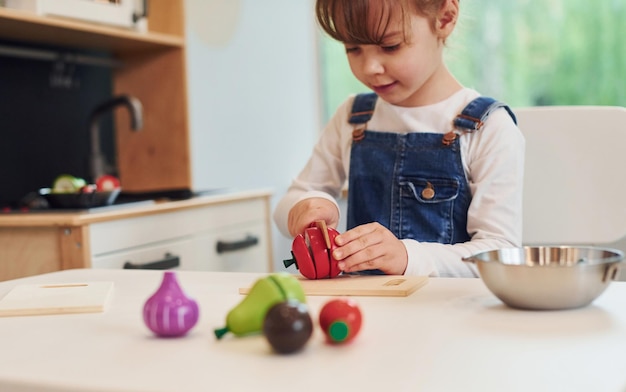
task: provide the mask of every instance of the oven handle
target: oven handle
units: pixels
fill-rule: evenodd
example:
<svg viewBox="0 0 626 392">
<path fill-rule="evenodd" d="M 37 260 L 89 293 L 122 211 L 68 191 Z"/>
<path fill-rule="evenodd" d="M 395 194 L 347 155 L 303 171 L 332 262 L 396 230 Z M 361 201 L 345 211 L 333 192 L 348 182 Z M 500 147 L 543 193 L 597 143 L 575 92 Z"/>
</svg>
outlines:
<svg viewBox="0 0 626 392">
<path fill-rule="evenodd" d="M 180 266 L 180 257 L 172 254 L 168 252 L 165 254 L 163 259 L 151 262 L 140 264 L 136 264 L 129 261 L 126 261 L 123 266 L 124 269 L 134 269 L 157 270 L 162 270 L 174 268 Z"/>
<path fill-rule="evenodd" d="M 219 254 L 227 252 L 231 252 L 240 250 L 255 246 L 259 243 L 259 238 L 248 234 L 244 239 L 236 241 L 231 241 L 231 242 L 219 240 L 217 241 L 216 248 L 217 253 Z"/>
</svg>

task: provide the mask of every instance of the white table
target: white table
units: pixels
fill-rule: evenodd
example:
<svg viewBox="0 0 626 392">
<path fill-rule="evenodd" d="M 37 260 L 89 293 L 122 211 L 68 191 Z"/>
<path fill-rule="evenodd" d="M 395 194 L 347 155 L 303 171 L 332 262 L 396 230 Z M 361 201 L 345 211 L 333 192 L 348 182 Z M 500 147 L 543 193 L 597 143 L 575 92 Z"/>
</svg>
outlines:
<svg viewBox="0 0 626 392">
<path fill-rule="evenodd" d="M 200 303 L 200 321 L 186 338 L 160 339 L 153 336 L 142 322 L 141 311 L 144 301 L 155 291 L 161 280 L 162 271 L 96 270 L 69 270 L 0 283 L 0 296 L 19 283 L 70 283 L 84 281 L 115 281 L 115 288 L 109 308 L 103 313 L 0 318 L 0 391 L 403 391 L 626 391 L 626 282 L 613 282 L 604 294 L 586 308 L 568 311 L 520 311 L 506 307 L 490 293 L 479 279 L 431 279 L 427 285 L 407 298 L 356 297 L 364 316 L 363 329 L 355 341 L 345 346 L 327 346 L 318 327 L 304 351 L 288 356 L 274 355 L 262 336 L 215 339 L 212 329 L 223 326 L 227 312 L 241 300 L 237 288 L 247 286 L 263 275 L 238 273 L 176 272 L 185 291 Z M 311 315 L 316 320 L 319 309 L 329 297 L 309 297 Z"/>
</svg>

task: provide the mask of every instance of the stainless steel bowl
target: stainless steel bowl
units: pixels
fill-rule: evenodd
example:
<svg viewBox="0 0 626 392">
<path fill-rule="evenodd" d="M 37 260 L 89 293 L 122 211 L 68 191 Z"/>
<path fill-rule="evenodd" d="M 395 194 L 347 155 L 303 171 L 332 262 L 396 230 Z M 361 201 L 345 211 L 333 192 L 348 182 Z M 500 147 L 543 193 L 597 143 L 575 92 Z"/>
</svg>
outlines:
<svg viewBox="0 0 626 392">
<path fill-rule="evenodd" d="M 508 248 L 483 252 L 464 258 L 463 261 L 475 263 L 482 279 L 489 290 L 502 301 L 509 306 L 522 309 L 551 310 L 576 308 L 588 305 L 600 295 L 617 276 L 620 262 L 625 258 L 621 251 L 613 249 L 592 247 L 548 246 L 529 246 L 520 248 Z"/>
</svg>

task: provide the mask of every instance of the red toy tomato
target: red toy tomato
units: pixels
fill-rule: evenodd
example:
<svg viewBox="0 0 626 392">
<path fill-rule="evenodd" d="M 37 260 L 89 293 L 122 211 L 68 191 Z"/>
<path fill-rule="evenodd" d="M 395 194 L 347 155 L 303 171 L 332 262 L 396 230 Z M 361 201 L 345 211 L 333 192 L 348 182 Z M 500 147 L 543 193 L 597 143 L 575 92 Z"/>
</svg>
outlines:
<svg viewBox="0 0 626 392">
<path fill-rule="evenodd" d="M 114 190 L 120 188 L 120 181 L 114 176 L 105 174 L 101 176 L 96 179 L 96 185 L 97 191 L 102 192 L 109 192 Z"/>
<path fill-rule="evenodd" d="M 336 344 L 350 342 L 359 333 L 362 322 L 362 315 L 360 309 L 354 300 L 347 298 L 339 298 L 328 301 L 322 308 L 319 315 L 319 324 L 327 338 L 328 341 Z"/>
</svg>

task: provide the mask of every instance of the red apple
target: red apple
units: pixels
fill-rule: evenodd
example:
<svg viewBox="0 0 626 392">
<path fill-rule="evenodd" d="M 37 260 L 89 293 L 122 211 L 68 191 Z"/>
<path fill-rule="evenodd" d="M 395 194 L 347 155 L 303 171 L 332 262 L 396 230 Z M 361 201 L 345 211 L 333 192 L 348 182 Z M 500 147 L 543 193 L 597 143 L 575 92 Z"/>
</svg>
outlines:
<svg viewBox="0 0 626 392">
<path fill-rule="evenodd" d="M 96 183 L 97 191 L 102 192 L 109 192 L 114 190 L 120 188 L 120 183 L 119 179 L 114 176 L 105 174 L 101 176 L 96 179 Z"/>
<path fill-rule="evenodd" d="M 97 191 L 97 188 L 95 184 L 87 184 L 80 188 L 80 193 L 92 193 Z"/>
<path fill-rule="evenodd" d="M 319 316 L 319 324 L 327 338 L 328 341 L 335 344 L 346 343 L 354 339 L 360 330 L 362 322 L 362 315 L 358 304 L 353 300 L 349 298 L 337 298 L 329 301 L 322 307 Z"/>
</svg>

